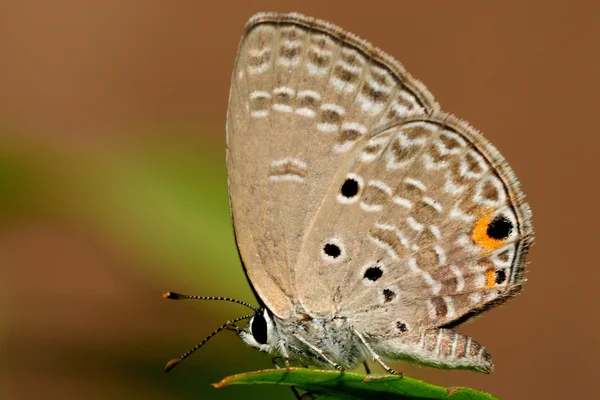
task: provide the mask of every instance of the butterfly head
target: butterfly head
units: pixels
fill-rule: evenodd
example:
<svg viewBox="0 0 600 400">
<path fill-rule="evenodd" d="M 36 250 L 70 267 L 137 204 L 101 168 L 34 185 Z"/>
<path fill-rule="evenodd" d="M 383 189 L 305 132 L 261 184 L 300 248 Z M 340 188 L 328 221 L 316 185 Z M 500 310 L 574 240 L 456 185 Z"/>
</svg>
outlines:
<svg viewBox="0 0 600 400">
<path fill-rule="evenodd" d="M 201 342 L 180 356 L 169 361 L 165 367 L 165 372 L 168 372 L 186 358 L 199 349 L 218 333 L 224 330 L 231 330 L 237 333 L 246 343 L 263 351 L 270 351 L 272 348 L 270 343 L 277 343 L 277 340 L 271 340 L 274 338 L 275 326 L 273 319 L 267 310 L 263 308 L 257 308 L 246 302 L 226 297 L 203 296 L 189 295 L 172 292 L 167 292 L 162 295 L 164 299 L 179 300 L 187 299 L 196 300 L 201 300 L 226 301 L 236 303 L 247 307 L 255 311 L 253 313 L 236 318 L 225 323 L 216 329 Z M 247 319 L 251 319 L 246 329 L 239 328 L 235 323 Z"/>
<path fill-rule="evenodd" d="M 250 320 L 246 329 L 238 333 L 245 343 L 262 351 L 269 352 L 278 341 L 278 336 L 275 322 L 270 312 L 264 308 L 260 308 Z"/>
</svg>

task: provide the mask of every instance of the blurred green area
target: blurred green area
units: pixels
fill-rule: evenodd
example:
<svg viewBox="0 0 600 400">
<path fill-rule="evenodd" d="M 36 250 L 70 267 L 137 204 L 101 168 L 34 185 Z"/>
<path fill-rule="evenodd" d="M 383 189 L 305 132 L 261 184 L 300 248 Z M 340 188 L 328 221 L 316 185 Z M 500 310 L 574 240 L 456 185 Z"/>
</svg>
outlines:
<svg viewBox="0 0 600 400">
<path fill-rule="evenodd" d="M 99 150 L 52 146 L 35 146 L 15 140 L 14 135 L 10 141 L 0 136 L 0 214 L 3 219 L 10 219 L 45 216 L 73 222 L 102 236 L 107 242 L 148 262 L 141 274 L 149 274 L 148 268 L 167 283 L 196 282 L 217 290 L 229 290 L 239 294 L 241 287 L 232 290 L 229 280 L 240 274 L 238 257 L 235 248 L 229 215 L 224 145 L 209 140 L 205 143 L 190 143 L 185 138 L 172 141 L 142 139 L 138 142 L 119 143 L 112 148 L 105 145 Z M 199 266 L 212 266 L 211 275 L 197 279 Z"/>
<path fill-rule="evenodd" d="M 2 283 L 11 286 L 1 298 L 0 309 L 8 311 L 0 324 L 5 335 L 0 348 L 3 358 L 16 361 L 0 368 L 7 381 L 1 385 L 9 392 L 4 398 L 31 398 L 35 393 L 74 398 L 224 398 L 210 384 L 229 374 L 270 367 L 270 358 L 244 346 L 231 332 L 218 335 L 204 348 L 168 375 L 162 374 L 164 363 L 191 347 L 228 319 L 248 313 L 242 307 L 225 303 L 203 302 L 169 302 L 161 299 L 161 293 L 168 290 L 234 297 L 255 302 L 239 262 L 229 217 L 224 142 L 211 139 L 218 136 L 196 131 L 188 135 L 172 128 L 173 139 L 159 139 L 147 134 L 138 140 L 108 141 L 82 146 L 60 141 L 27 141 L 26 136 L 6 131 L 0 132 L 0 233 L 5 252 L 0 259 Z M 286 388 L 239 388 L 230 389 L 226 398 L 285 398 L 291 395 Z M 36 249 L 39 236 L 37 226 L 45 226 L 42 241 L 54 243 L 52 236 L 68 236 L 60 249 L 51 243 L 45 252 Z M 68 253 L 77 253 L 89 247 L 87 243 L 93 243 L 90 257 L 101 261 L 88 264 L 70 260 Z M 23 253 L 40 251 L 31 261 L 16 249 L 14 236 L 24 241 Z M 27 387 L 33 376 L 37 376 L 37 384 Z M 59 282 L 71 279 L 64 290 Z"/>
</svg>

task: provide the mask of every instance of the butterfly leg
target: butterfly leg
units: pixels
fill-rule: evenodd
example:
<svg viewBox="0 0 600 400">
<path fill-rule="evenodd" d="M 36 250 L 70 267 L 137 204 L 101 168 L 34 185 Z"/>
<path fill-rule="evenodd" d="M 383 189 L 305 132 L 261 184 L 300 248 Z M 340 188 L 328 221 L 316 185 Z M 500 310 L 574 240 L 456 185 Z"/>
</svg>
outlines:
<svg viewBox="0 0 600 400">
<path fill-rule="evenodd" d="M 281 354 L 285 364 L 286 368 L 290 368 L 290 364 L 289 355 L 285 346 L 285 342 L 282 340 L 280 340 L 277 345 L 278 349 Z"/>
<path fill-rule="evenodd" d="M 379 363 L 387 372 L 391 374 L 396 375 L 402 376 L 402 373 L 400 373 L 387 366 L 380 356 L 376 353 L 365 339 L 363 335 L 354 327 L 352 327 L 352 328 L 354 332 L 361 341 L 363 344 L 371 354 L 374 360 L 375 361 Z"/>
<path fill-rule="evenodd" d="M 272 360 L 273 365 L 275 369 L 281 369 L 281 365 L 280 362 L 281 362 L 283 358 L 281 357 L 273 357 Z"/>
<path fill-rule="evenodd" d="M 334 368 L 341 372 L 345 372 L 345 369 L 343 368 L 338 364 L 329 358 L 327 356 L 322 350 L 315 346 L 311 343 L 307 341 L 299 335 L 295 334 L 294 336 L 301 342 L 307 346 L 312 350 L 319 355 L 328 363 Z"/>
<path fill-rule="evenodd" d="M 370 375 L 371 373 L 370 369 L 367 362 L 365 361 L 363 361 L 363 365 L 365 369 L 366 375 Z"/>
</svg>

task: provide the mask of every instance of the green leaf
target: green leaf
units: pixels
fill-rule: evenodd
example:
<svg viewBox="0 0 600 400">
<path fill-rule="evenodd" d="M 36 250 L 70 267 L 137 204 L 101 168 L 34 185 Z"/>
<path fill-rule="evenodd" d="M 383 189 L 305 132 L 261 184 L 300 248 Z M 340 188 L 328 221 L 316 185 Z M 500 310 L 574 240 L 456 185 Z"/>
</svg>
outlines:
<svg viewBox="0 0 600 400">
<path fill-rule="evenodd" d="M 498 400 L 491 395 L 469 388 L 445 388 L 426 383 L 416 379 L 391 375 L 385 376 L 366 376 L 354 373 L 297 368 L 275 369 L 244 373 L 227 377 L 213 385 L 218 389 L 229 385 L 250 384 L 269 384 L 294 386 L 311 393 L 311 398 L 323 400 L 330 399 L 407 399 L 415 400 L 426 399 L 431 400 L 440 399 L 463 400 Z"/>
</svg>

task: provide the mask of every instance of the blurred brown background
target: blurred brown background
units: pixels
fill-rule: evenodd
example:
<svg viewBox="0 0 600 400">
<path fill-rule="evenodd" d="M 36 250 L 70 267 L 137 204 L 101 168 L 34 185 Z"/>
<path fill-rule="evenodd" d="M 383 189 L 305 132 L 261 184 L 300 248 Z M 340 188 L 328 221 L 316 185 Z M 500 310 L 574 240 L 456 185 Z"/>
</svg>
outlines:
<svg viewBox="0 0 600 400">
<path fill-rule="evenodd" d="M 465 385 L 488 391 L 503 399 L 594 398 L 600 352 L 597 289 L 600 271 L 595 253 L 600 222 L 594 209 L 599 195 L 598 139 L 600 3 L 593 1 L 414 2 L 402 1 L 212 1 L 4 1 L 0 3 L 0 358 L 0 397 L 9 399 L 56 398 L 124 399 L 227 398 L 292 398 L 285 388 L 243 387 L 216 390 L 208 385 L 229 374 L 271 366 L 269 357 L 247 348 L 231 333 L 223 333 L 166 377 L 162 372 L 163 363 L 195 344 L 221 323 L 246 311 L 230 304 L 165 302 L 160 295 L 164 289 L 253 300 L 238 261 L 229 220 L 224 162 L 225 117 L 231 69 L 244 22 L 257 11 L 296 11 L 329 20 L 371 41 L 399 59 L 414 76 L 426 83 L 444 109 L 470 121 L 499 148 L 518 174 L 533 210 L 537 241 L 530 255 L 529 280 L 523 295 L 461 328 L 487 347 L 497 364 L 491 376 L 396 365 L 410 375 L 443 385 Z"/>
</svg>

